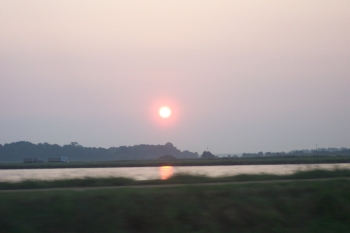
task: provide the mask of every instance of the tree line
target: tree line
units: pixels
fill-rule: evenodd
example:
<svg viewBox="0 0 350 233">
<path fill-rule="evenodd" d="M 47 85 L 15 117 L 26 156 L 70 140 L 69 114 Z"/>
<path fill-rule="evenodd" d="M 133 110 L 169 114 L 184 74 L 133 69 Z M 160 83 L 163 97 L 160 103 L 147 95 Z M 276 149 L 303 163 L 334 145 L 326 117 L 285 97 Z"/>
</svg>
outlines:
<svg viewBox="0 0 350 233">
<path fill-rule="evenodd" d="M 164 145 L 149 145 L 143 144 L 131 146 L 110 147 L 110 148 L 83 147 L 76 142 L 72 142 L 69 144 L 61 146 L 56 144 L 43 143 L 35 144 L 25 141 L 21 141 L 2 145 L 0 143 L 0 162 L 20 162 L 24 160 L 24 158 L 39 158 L 45 161 L 49 158 L 60 157 L 68 157 L 69 161 L 101 161 L 124 160 L 134 160 L 157 159 L 162 156 L 166 155 L 170 155 L 180 159 L 191 159 L 198 158 L 198 153 L 187 151 L 189 150 L 182 151 L 178 149 L 169 142 Z"/>
<path fill-rule="evenodd" d="M 243 158 L 256 157 L 291 157 L 312 156 L 350 156 L 350 149 L 344 148 L 340 148 L 342 149 L 332 150 L 321 150 L 323 149 L 315 150 L 297 150 L 291 151 L 287 153 L 283 152 L 270 152 L 262 153 L 264 152 L 254 153 L 243 153 L 242 156 Z"/>
</svg>

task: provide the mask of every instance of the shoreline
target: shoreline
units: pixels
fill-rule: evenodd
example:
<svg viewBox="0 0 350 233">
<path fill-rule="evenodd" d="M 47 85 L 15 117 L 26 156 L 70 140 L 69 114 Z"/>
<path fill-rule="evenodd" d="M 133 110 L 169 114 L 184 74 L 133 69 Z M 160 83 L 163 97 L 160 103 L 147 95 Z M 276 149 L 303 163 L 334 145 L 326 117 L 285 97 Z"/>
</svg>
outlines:
<svg viewBox="0 0 350 233">
<path fill-rule="evenodd" d="M 323 164 L 346 163 L 350 163 L 350 156 L 311 156 L 309 157 L 274 157 L 252 158 L 239 158 L 229 159 L 225 158 L 209 159 L 178 159 L 170 161 L 152 160 L 135 160 L 113 161 L 78 161 L 66 163 L 23 163 L 19 162 L 9 163 L 0 163 L 0 169 L 39 169 L 62 168 L 97 168 L 130 167 L 149 167 L 172 166 L 228 166 L 251 165 L 265 165 L 310 164 Z"/>
</svg>

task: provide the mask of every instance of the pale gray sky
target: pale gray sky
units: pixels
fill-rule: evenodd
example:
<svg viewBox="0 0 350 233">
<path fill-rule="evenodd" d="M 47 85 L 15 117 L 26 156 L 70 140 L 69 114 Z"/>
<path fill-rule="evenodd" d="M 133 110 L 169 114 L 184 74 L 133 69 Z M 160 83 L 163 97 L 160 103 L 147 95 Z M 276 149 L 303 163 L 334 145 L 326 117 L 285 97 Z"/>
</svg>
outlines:
<svg viewBox="0 0 350 233">
<path fill-rule="evenodd" d="M 316 143 L 321 147 L 350 147 L 350 1 L 298 0 L 289 1 L 181 0 L 174 1 L 160 0 L 144 1 L 122 0 L 115 1 L 99 0 L 50 0 L 14 1 L 0 0 L 0 144 L 23 140 L 35 143 L 44 142 L 63 144 L 75 141 L 84 146 L 104 147 L 140 144 L 161 144 L 171 142 L 180 149 L 201 152 L 208 146 L 213 153 L 273 151 L 288 151 L 294 149 L 313 149 Z M 174 114 L 168 119 L 161 119 L 158 115 L 158 109 L 164 105 L 169 106 Z"/>
</svg>

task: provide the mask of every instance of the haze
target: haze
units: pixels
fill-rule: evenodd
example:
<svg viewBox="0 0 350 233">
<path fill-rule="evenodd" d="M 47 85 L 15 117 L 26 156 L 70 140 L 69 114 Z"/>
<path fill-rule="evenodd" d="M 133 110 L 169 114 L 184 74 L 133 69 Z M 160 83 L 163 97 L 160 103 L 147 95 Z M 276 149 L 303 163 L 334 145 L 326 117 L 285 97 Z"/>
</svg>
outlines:
<svg viewBox="0 0 350 233">
<path fill-rule="evenodd" d="M 317 142 L 319 147 L 349 147 L 350 129 L 350 0 L 333 1 L 313 0 L 278 1 L 186 0 L 169 1 L 165 0 L 139 1 L 122 0 L 114 1 L 99 0 L 41 1 L 14 1 L 0 0 L 0 144 L 21 141 L 57 143 L 61 145 L 76 141 L 84 146 L 105 147 L 141 144 L 164 144 L 171 141 L 178 149 L 202 152 L 208 147 L 212 153 L 286 151 L 297 149 L 312 149 Z M 172 115 L 167 123 L 157 115 L 161 104 L 171 107 Z"/>
</svg>

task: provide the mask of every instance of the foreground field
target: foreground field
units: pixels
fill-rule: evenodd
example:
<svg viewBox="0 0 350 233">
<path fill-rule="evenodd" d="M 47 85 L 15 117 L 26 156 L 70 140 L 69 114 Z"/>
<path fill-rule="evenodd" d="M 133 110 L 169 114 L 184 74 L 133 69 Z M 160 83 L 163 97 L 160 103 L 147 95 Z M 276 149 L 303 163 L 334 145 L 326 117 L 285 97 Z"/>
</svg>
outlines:
<svg viewBox="0 0 350 233">
<path fill-rule="evenodd" d="M 10 193 L 0 193 L 0 232 L 49 232 L 53 233 L 70 232 L 196 232 L 330 232 L 350 232 L 350 180 L 340 180 L 331 181 L 274 183 L 222 185 L 216 186 L 188 186 L 165 188 L 134 189 L 130 188 L 102 190 L 79 191 L 61 191 Z"/>
<path fill-rule="evenodd" d="M 331 171 L 315 170 L 300 172 L 290 175 L 281 176 L 275 175 L 242 175 L 230 177 L 212 178 L 200 176 L 179 175 L 166 180 L 137 181 L 123 178 L 89 179 L 64 180 L 60 181 L 29 181 L 17 183 L 0 183 L 0 189 L 4 190 L 25 189 L 32 189 L 32 192 L 0 192 L 0 232 L 138 232 L 318 232 L 350 232 L 350 170 L 339 170 Z M 57 188 L 60 187 L 97 187 L 93 190 L 60 190 L 33 191 L 36 188 Z M 239 183 L 246 181 L 275 181 L 278 180 L 287 180 L 291 182 L 269 183 Z M 98 189 L 107 186 L 123 186 L 123 189 Z M 165 187 L 166 184 L 186 184 L 176 187 Z M 145 189 L 141 188 L 135 189 L 135 185 L 139 186 L 156 185 Z M 190 184 L 209 183 L 201 187 Z M 323 178 L 337 178 L 334 180 L 319 180 Z M 221 185 L 210 185 L 219 181 Z M 238 182 L 229 184 L 224 182 Z"/>
<path fill-rule="evenodd" d="M 58 163 L 0 163 L 0 169 L 30 169 L 53 168 L 92 168 L 115 167 L 156 167 L 168 165 L 171 166 L 197 166 L 240 165 L 264 165 L 287 164 L 322 164 L 345 163 L 350 163 L 350 156 L 302 156 L 298 157 L 274 157 L 252 158 L 228 158 L 206 159 L 178 159 L 169 161 L 159 160 L 137 160 L 115 161 L 95 161 L 97 162 L 90 161 L 80 162 Z"/>
</svg>

